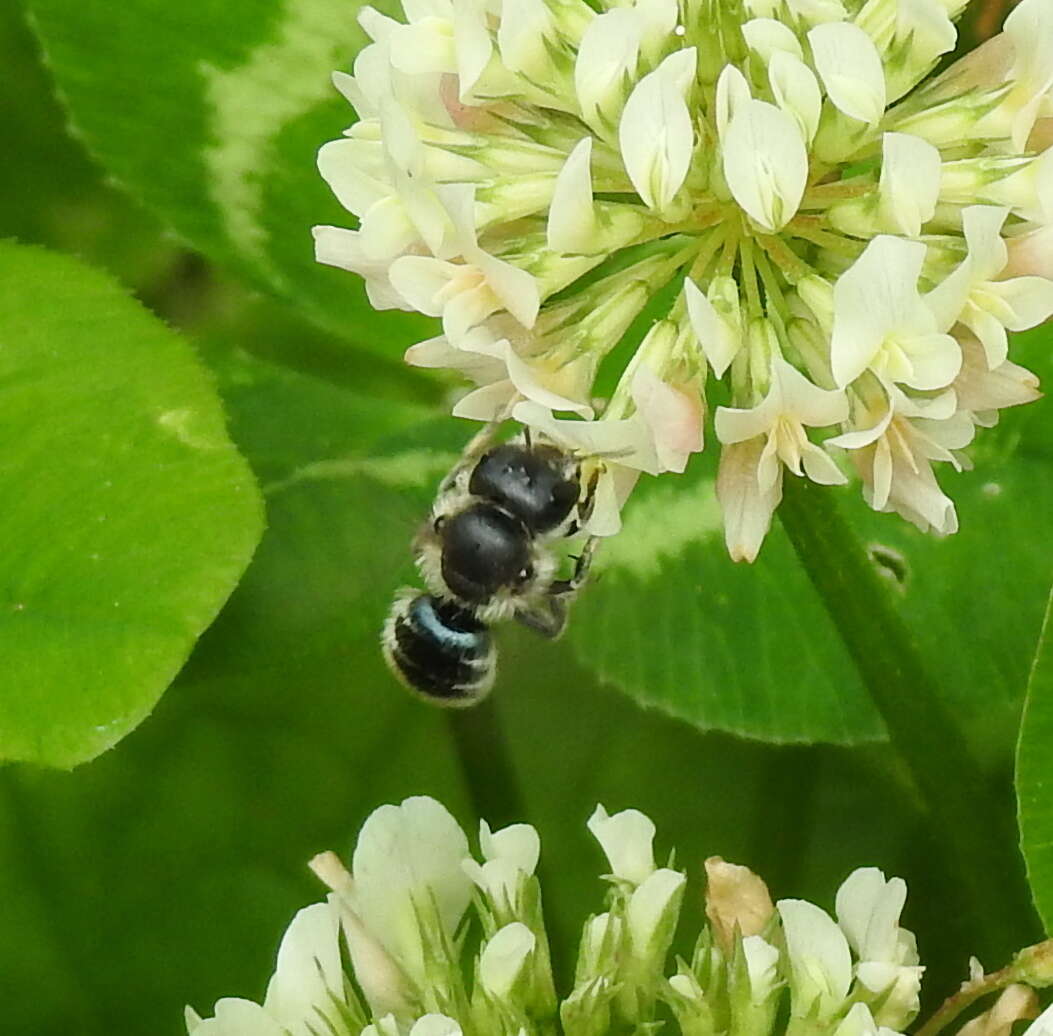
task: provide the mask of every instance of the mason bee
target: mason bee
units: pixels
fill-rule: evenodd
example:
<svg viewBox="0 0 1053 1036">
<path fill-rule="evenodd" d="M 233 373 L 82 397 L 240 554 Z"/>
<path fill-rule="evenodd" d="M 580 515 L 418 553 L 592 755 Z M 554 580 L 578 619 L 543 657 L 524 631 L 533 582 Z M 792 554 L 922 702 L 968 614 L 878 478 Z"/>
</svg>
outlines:
<svg viewBox="0 0 1053 1036">
<path fill-rule="evenodd" d="M 551 443 L 536 441 L 526 429 L 519 439 L 496 445 L 497 421 L 470 441 L 460 464 L 441 482 L 429 519 L 414 540 L 417 564 L 428 592 L 401 590 L 397 596 L 382 633 L 382 653 L 395 676 L 415 693 L 436 704 L 459 707 L 476 704 L 493 688 L 497 667 L 497 653 L 490 629 L 493 623 L 514 619 L 548 639 L 558 637 L 566 625 L 568 604 L 585 581 L 596 545 L 596 537 L 588 537 L 569 577 L 561 578 L 560 543 L 581 532 L 592 511 L 599 469 L 584 473 L 582 458 Z"/>
</svg>

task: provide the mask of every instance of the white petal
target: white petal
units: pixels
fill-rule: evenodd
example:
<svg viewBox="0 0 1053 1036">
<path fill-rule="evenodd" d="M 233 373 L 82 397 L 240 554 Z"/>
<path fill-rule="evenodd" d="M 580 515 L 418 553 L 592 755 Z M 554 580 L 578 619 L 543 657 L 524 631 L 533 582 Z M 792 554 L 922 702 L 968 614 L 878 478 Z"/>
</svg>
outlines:
<svg viewBox="0 0 1053 1036">
<path fill-rule="evenodd" d="M 454 223 L 440 195 L 446 188 L 436 186 L 422 179 L 414 179 L 405 173 L 395 172 L 397 192 L 409 218 L 427 247 L 436 257 L 446 259 L 461 253 L 463 246 L 461 240 L 463 233 Z"/>
<path fill-rule="evenodd" d="M 580 399 L 573 399 L 549 388 L 542 379 L 543 373 L 518 356 L 510 344 L 505 343 L 503 356 L 510 378 L 518 391 L 525 399 L 533 401 L 548 410 L 570 411 L 590 419 L 593 413 L 591 406 Z"/>
<path fill-rule="evenodd" d="M 1028 330 L 1047 320 L 1053 313 L 1053 280 L 1044 277 L 1026 276 L 991 283 L 986 286 L 986 290 L 1000 299 L 1010 311 L 1004 323 L 1009 330 L 1016 331 Z"/>
<path fill-rule="evenodd" d="M 661 868 L 652 873 L 631 895 L 627 911 L 627 916 L 630 938 L 637 956 L 643 957 L 659 930 L 670 927 L 678 911 L 686 881 L 685 875 L 669 868 Z"/>
<path fill-rule="evenodd" d="M 468 854 L 467 840 L 454 819 L 440 803 L 425 796 L 406 799 L 400 806 L 386 805 L 372 812 L 360 831 L 352 861 L 356 909 L 367 929 L 382 941 L 392 955 L 416 975 L 421 965 L 413 904 L 414 896 L 433 901 L 447 934 L 451 936 L 470 902 L 472 884 L 461 868 L 461 862 Z"/>
<path fill-rule="evenodd" d="M 841 1007 L 852 980 L 852 962 L 848 943 L 835 922 L 819 907 L 802 900 L 780 900 L 777 905 L 783 926 L 791 968 L 792 982 L 798 992 L 794 1008 L 802 1015 L 809 1014 L 810 1004 L 820 1020 Z"/>
<path fill-rule="evenodd" d="M 881 59 L 875 44 L 862 29 L 850 22 L 830 22 L 814 27 L 808 34 L 816 69 L 832 103 L 846 115 L 872 125 L 881 120 L 886 104 L 886 87 Z"/>
<path fill-rule="evenodd" d="M 472 331 L 500 308 L 499 300 L 485 282 L 476 282 L 472 284 L 451 284 L 443 305 L 442 316 L 443 332 L 454 346 L 466 348 L 466 341 Z"/>
<path fill-rule="evenodd" d="M 557 177 L 550 206 L 547 225 L 547 243 L 549 248 L 558 252 L 583 253 L 594 247 L 596 225 L 590 168 L 592 148 L 592 137 L 584 137 L 572 150 Z"/>
<path fill-rule="evenodd" d="M 655 830 L 653 822 L 639 810 L 628 809 L 609 816 L 602 805 L 598 805 L 587 823 L 587 827 L 600 844 L 615 876 L 638 885 L 645 881 L 655 870 L 652 846 Z"/>
<path fill-rule="evenodd" d="M 888 428 L 895 413 L 895 409 L 890 398 L 888 407 L 882 414 L 879 420 L 869 427 L 844 433 L 826 440 L 826 446 L 834 446 L 847 450 L 859 449 L 872 444 L 881 438 Z"/>
<path fill-rule="evenodd" d="M 834 287 L 834 324 L 831 342 L 831 364 L 835 382 L 842 387 L 855 380 L 870 363 L 889 332 L 909 326 L 912 311 L 920 302 L 917 290 L 917 281 L 926 252 L 925 244 L 880 234 L 870 242 L 858 260 L 839 278 Z"/>
<path fill-rule="evenodd" d="M 780 953 L 778 949 L 767 942 L 760 935 L 749 935 L 742 939 L 742 949 L 750 984 L 750 998 L 752 1003 L 759 1004 L 775 991 L 779 978 L 777 969 Z"/>
<path fill-rule="evenodd" d="M 392 94 L 392 72 L 389 47 L 381 44 L 370 44 L 360 50 L 354 61 L 354 81 L 366 108 L 372 113 L 378 111 L 381 102 Z M 361 112 L 357 102 L 353 101 L 357 109 Z"/>
<path fill-rule="evenodd" d="M 193 1031 L 193 1036 L 285 1036 L 285 1030 L 269 1016 L 262 1007 L 250 1001 L 238 998 L 223 998 L 215 1004 L 215 1017 L 204 1020 Z"/>
<path fill-rule="evenodd" d="M 516 404 L 512 415 L 514 420 L 538 429 L 554 441 L 587 456 L 611 457 L 610 468 L 620 476 L 624 467 L 658 475 L 660 467 L 651 432 L 645 421 L 638 415 L 622 420 L 588 420 L 556 419 L 549 410 L 530 400 Z"/>
<path fill-rule="evenodd" d="M 927 335 L 917 335 L 911 341 L 910 361 L 914 371 L 903 379 L 904 383 L 913 388 L 924 391 L 938 390 L 949 386 L 961 369 L 961 351 L 956 339 L 949 335 L 934 332 Z"/>
<path fill-rule="evenodd" d="M 409 1036 L 462 1036 L 462 1029 L 458 1023 L 445 1015 L 437 1014 L 428 1014 L 416 1021 L 411 1030 Z"/>
<path fill-rule="evenodd" d="M 394 287 L 417 311 L 429 316 L 442 316 L 445 305 L 441 297 L 445 288 L 464 268 L 459 265 L 425 256 L 408 255 L 397 258 L 389 267 L 389 276 Z"/>
<path fill-rule="evenodd" d="M 465 101 L 469 99 L 472 90 L 490 61 L 493 50 L 492 40 L 486 24 L 484 13 L 475 9 L 475 5 L 460 3 L 455 8 L 453 23 L 455 56 L 457 68 L 460 100 Z"/>
<path fill-rule="evenodd" d="M 821 485 L 837 485 L 844 484 L 849 481 L 822 447 L 809 441 L 802 449 L 801 455 L 805 473 L 810 480 Z"/>
<path fill-rule="evenodd" d="M 363 267 L 370 265 L 362 252 L 358 231 L 329 226 L 317 226 L 312 228 L 315 246 L 315 261 L 361 274 Z"/>
<path fill-rule="evenodd" d="M 722 377 L 742 345 L 742 339 L 734 327 L 724 318 L 690 278 L 685 278 L 685 296 L 690 322 L 706 357 L 716 376 Z"/>
<path fill-rule="evenodd" d="M 389 41 L 392 66 L 402 72 L 411 75 L 434 75 L 454 72 L 457 68 L 452 23 L 447 19 L 439 19 L 432 16 L 416 24 L 400 27 Z"/>
<path fill-rule="evenodd" d="M 530 273 L 505 261 L 480 251 L 472 256 L 472 260 L 485 275 L 488 286 L 508 311 L 526 328 L 533 328 L 541 304 L 539 284 Z"/>
<path fill-rule="evenodd" d="M 366 119 L 376 113 L 353 76 L 341 71 L 334 71 L 331 75 L 331 81 L 340 94 L 353 106 L 361 119 Z"/>
<path fill-rule="evenodd" d="M 637 368 L 631 386 L 631 394 L 639 415 L 645 420 L 652 433 L 661 470 L 682 473 L 685 469 L 690 454 L 700 452 L 703 446 L 703 429 L 704 413 L 701 388 L 696 384 L 675 387 L 660 379 L 644 361 Z"/>
<path fill-rule="evenodd" d="M 1008 260 L 1008 250 L 999 233 L 1009 213 L 1009 208 L 987 205 L 967 206 L 962 212 L 963 228 L 969 252 L 969 259 L 974 280 L 990 280 L 1001 274 Z"/>
<path fill-rule="evenodd" d="M 807 143 L 811 143 L 817 131 L 821 114 L 822 98 L 818 82 L 812 71 L 799 59 L 790 54 L 779 51 L 773 54 L 768 66 L 769 83 L 777 106 L 796 120 Z"/>
<path fill-rule="evenodd" d="M 964 411 L 984 411 L 1025 404 L 1040 398 L 1038 378 L 1030 371 L 1008 361 L 992 369 L 988 369 L 988 360 L 981 345 L 970 336 L 966 335 L 961 338 L 963 357 L 962 369 L 953 386 L 958 406 Z"/>
<path fill-rule="evenodd" d="M 503 0 L 499 27 L 497 33 L 497 41 L 503 63 L 509 70 L 537 78 L 547 70 L 546 39 L 552 32 L 552 14 L 543 0 Z"/>
<path fill-rule="evenodd" d="M 722 141 L 730 122 L 741 106 L 752 98 L 750 87 L 743 73 L 735 65 L 729 64 L 724 67 L 717 80 L 715 98 L 715 117 L 719 136 Z"/>
<path fill-rule="evenodd" d="M 933 218 L 939 193 L 941 168 L 940 153 L 932 144 L 915 135 L 889 132 L 883 135 L 883 155 L 879 188 L 881 208 L 885 222 L 894 231 L 909 237 L 916 237 L 920 234 L 922 225 Z"/>
<path fill-rule="evenodd" d="M 614 8 L 594 18 L 587 27 L 580 43 L 574 69 L 575 89 L 584 120 L 590 124 L 597 123 L 602 112 L 610 119 L 618 116 L 623 100 L 624 79 L 635 72 L 640 45 L 640 21 L 634 10 L 627 8 Z"/>
<path fill-rule="evenodd" d="M 373 262 L 365 256 L 360 233 L 342 228 L 320 226 L 312 228 L 315 242 L 315 256 L 317 261 L 359 274 L 366 279 L 367 295 L 372 306 L 378 310 L 394 308 L 408 310 L 412 308 L 390 283 L 388 275 L 388 264 Z"/>
<path fill-rule="evenodd" d="M 934 315 L 937 329 L 941 331 L 948 331 L 957 323 L 966 307 L 973 285 L 971 265 L 968 256 L 964 261 L 930 291 L 925 295 L 925 302 Z"/>
<path fill-rule="evenodd" d="M 824 22 L 845 20 L 848 16 L 842 0 L 786 0 L 787 5 L 796 16 L 811 24 L 820 24 Z"/>
<path fill-rule="evenodd" d="M 380 178 L 360 142 L 346 138 L 325 143 L 319 150 L 317 158 L 318 170 L 341 204 L 352 213 L 361 217 L 373 204 L 391 195 L 393 187 Z"/>
<path fill-rule="evenodd" d="M 467 394 L 456 403 L 452 410 L 453 416 L 470 420 L 489 421 L 494 420 L 518 394 L 516 389 L 510 380 L 504 379 L 481 387 Z"/>
<path fill-rule="evenodd" d="M 366 36 L 375 42 L 386 39 L 399 28 L 403 27 L 402 23 L 379 12 L 376 7 L 366 6 L 359 11 L 357 20 Z"/>
<path fill-rule="evenodd" d="M 512 861 L 518 869 L 527 874 L 533 874 L 538 862 L 540 853 L 540 840 L 537 830 L 529 824 L 521 823 L 512 825 L 493 833 L 484 820 L 480 823 L 480 844 L 482 853 L 487 860 L 504 859 Z"/>
<path fill-rule="evenodd" d="M 780 230 L 797 212 L 807 182 L 808 158 L 805 143 L 796 120 L 768 102 L 749 100 L 739 107 L 729 125 L 723 141 L 723 169 L 729 188 L 735 200 L 757 223 L 770 232 Z"/>
<path fill-rule="evenodd" d="M 678 0 L 635 0 L 632 10 L 640 23 L 641 47 L 646 59 L 653 62 L 657 59 L 676 25 L 679 17 L 679 7 Z"/>
<path fill-rule="evenodd" d="M 302 909 L 297 913 L 282 939 L 278 952 L 276 970 L 268 986 L 263 1006 L 272 1017 L 286 1027 L 299 1032 L 299 1025 L 312 1019 L 317 1008 L 328 1009 L 330 998 L 343 999 L 343 977 L 339 941 L 339 918 L 330 903 L 324 902 Z"/>
<path fill-rule="evenodd" d="M 693 124 L 685 99 L 695 74 L 696 48 L 687 48 L 673 52 L 653 71 L 639 81 L 626 103 L 619 125 L 619 143 L 625 169 L 640 196 L 648 206 L 660 211 L 666 207 L 683 184 L 689 168 L 694 142 Z"/>
<path fill-rule="evenodd" d="M 797 37 L 787 25 L 772 18 L 756 18 L 742 24 L 741 30 L 748 46 L 752 50 L 767 64 L 776 53 L 787 53 L 799 59 L 803 59 L 803 50 Z"/>
<path fill-rule="evenodd" d="M 814 427 L 823 427 L 839 423 L 847 419 L 849 411 L 847 398 L 841 389 L 825 390 L 815 385 L 804 375 L 780 356 L 774 356 L 772 362 L 773 382 L 777 382 L 782 399 L 782 412 L 795 418 L 802 424 Z"/>
<path fill-rule="evenodd" d="M 525 966 L 528 958 L 535 948 L 536 938 L 527 926 L 519 922 L 513 922 L 498 930 L 486 945 L 480 956 L 479 965 L 480 982 L 490 995 L 498 999 L 507 998 Z"/>
<path fill-rule="evenodd" d="M 773 386 L 763 400 L 754 407 L 746 408 L 718 407 L 714 419 L 714 429 L 719 441 L 726 445 L 742 443 L 767 434 L 771 430 L 781 411 L 781 401 L 777 388 Z"/>
<path fill-rule="evenodd" d="M 1035 275 L 1053 279 L 1053 223 L 1012 237 L 1007 240 L 1008 261 L 1002 275 L 1008 277 Z"/>
<path fill-rule="evenodd" d="M 957 41 L 957 32 L 943 0 L 898 0 L 896 15 L 896 39 L 910 45 L 909 75 L 899 77 L 895 95 L 888 98 L 890 102 L 907 92 L 922 75 L 940 56 L 954 49 Z"/>
<path fill-rule="evenodd" d="M 1053 1004 L 1051 1004 L 1032 1022 L 1024 1032 L 1023 1036 L 1053 1036 Z"/>
<path fill-rule="evenodd" d="M 761 490 L 758 479 L 758 470 L 765 439 L 759 436 L 744 442 L 725 446 L 721 452 L 716 489 L 724 521 L 726 545 L 732 561 L 754 562 L 770 526 L 772 515 L 782 496 L 781 466 L 778 470 L 776 482 L 766 491 Z"/>
<path fill-rule="evenodd" d="M 834 1036 L 878 1036 L 878 1027 L 867 1004 L 855 1003 L 834 1031 Z"/>
<path fill-rule="evenodd" d="M 500 359 L 463 348 L 453 347 L 445 336 L 439 336 L 415 344 L 407 349 L 403 358 L 407 365 L 429 369 L 448 369 L 458 371 L 473 379 L 477 384 L 486 385 L 507 377 L 507 371 L 504 362 Z"/>
<path fill-rule="evenodd" d="M 500 859 L 488 860 L 481 865 L 474 859 L 469 857 L 462 861 L 462 869 L 480 891 L 496 904 L 501 904 L 503 908 L 515 903 L 515 897 L 523 876 L 521 871 L 511 861 Z"/>
<path fill-rule="evenodd" d="M 886 882 L 885 874 L 876 867 L 855 869 L 840 886 L 836 895 L 835 905 L 838 922 L 860 959 L 889 959 L 896 940 L 888 938 L 890 927 L 898 927 L 898 920 L 906 898 L 906 887 L 901 878 Z M 881 935 L 882 953 L 875 955 L 873 941 L 877 934 Z M 876 915 L 880 915 L 881 932 L 871 931 Z"/>
<path fill-rule="evenodd" d="M 1045 0 L 1022 0 L 1004 21 L 1004 33 L 1013 45 L 1014 63 L 1011 73 L 1011 81 L 1020 84 L 1033 98 L 1031 102 L 1024 105 L 1014 122 L 1012 136 L 1014 149 L 1019 152 L 1025 150 L 1043 96 L 1048 96 L 1053 84 L 1053 11 Z"/>
<path fill-rule="evenodd" d="M 616 535 L 621 529 L 621 509 L 639 478 L 641 471 L 618 464 L 605 464 L 597 486 L 593 511 L 583 530 L 589 535 L 602 536 Z"/>
<path fill-rule="evenodd" d="M 361 219 L 360 243 L 364 256 L 371 262 L 378 263 L 392 260 L 401 255 L 418 242 L 420 237 L 401 198 L 392 194 L 371 206 Z"/>
</svg>

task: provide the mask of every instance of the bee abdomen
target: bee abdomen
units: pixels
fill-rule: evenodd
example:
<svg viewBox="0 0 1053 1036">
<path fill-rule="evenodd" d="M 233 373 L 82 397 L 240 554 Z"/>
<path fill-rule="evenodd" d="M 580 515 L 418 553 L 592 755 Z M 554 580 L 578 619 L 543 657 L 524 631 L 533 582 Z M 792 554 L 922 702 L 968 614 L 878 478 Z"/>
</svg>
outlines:
<svg viewBox="0 0 1053 1036">
<path fill-rule="evenodd" d="M 398 598 L 383 632 L 384 656 L 395 675 L 412 690 L 436 704 L 462 706 L 474 704 L 491 690 L 496 672 L 496 651 L 488 628 L 455 603 L 426 594 Z"/>
</svg>

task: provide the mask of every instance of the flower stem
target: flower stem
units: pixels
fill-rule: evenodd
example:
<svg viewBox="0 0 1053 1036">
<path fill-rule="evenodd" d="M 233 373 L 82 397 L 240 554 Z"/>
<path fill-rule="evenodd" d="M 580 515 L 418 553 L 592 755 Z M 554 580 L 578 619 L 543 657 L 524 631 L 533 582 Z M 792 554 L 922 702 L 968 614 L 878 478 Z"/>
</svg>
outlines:
<svg viewBox="0 0 1053 1036">
<path fill-rule="evenodd" d="M 527 820 L 526 813 L 515 768 L 512 763 L 493 699 L 489 698 L 473 708 L 448 711 L 447 716 L 454 745 L 471 803 L 478 819 L 485 819 L 494 828 Z"/>
<path fill-rule="evenodd" d="M 916 1031 L 915 1036 L 936 1036 L 977 1000 L 991 993 L 999 991 L 1014 983 L 1023 982 L 1040 989 L 1049 984 L 1049 960 L 1053 952 L 1053 940 L 1048 940 L 1021 951 L 1009 965 L 993 973 L 980 975 L 963 982 L 958 992 L 947 998 L 929 1020 Z"/>
<path fill-rule="evenodd" d="M 799 558 L 837 628 L 887 728 L 891 742 L 908 769 L 927 813 L 936 845 L 942 854 L 943 878 L 948 900 L 944 916 L 949 924 L 957 923 L 969 943 L 961 948 L 1003 959 L 1023 943 L 1031 941 L 1041 932 L 1028 893 L 1011 802 L 1001 802 L 971 754 L 940 687 L 878 573 L 837 508 L 833 491 L 791 476 L 784 480 L 784 498 L 779 514 Z"/>
<path fill-rule="evenodd" d="M 996 972 L 963 982 L 958 992 L 946 999 L 933 1016 L 917 1030 L 916 1036 L 935 1036 L 977 1000 L 986 995 L 1004 988 L 1012 982 L 1010 975 L 1011 969 L 1007 967 Z"/>
</svg>

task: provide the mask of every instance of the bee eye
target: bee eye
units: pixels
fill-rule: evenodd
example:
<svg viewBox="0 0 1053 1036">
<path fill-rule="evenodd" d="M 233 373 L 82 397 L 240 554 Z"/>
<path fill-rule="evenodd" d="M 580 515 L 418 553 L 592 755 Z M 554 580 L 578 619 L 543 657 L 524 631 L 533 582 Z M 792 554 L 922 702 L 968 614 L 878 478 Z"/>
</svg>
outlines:
<svg viewBox="0 0 1053 1036">
<path fill-rule="evenodd" d="M 533 568 L 530 566 L 526 566 L 519 571 L 517 579 L 519 583 L 525 583 L 533 577 Z"/>
<path fill-rule="evenodd" d="M 434 519 L 433 524 L 433 530 L 438 533 L 446 522 L 446 516 L 440 515 Z"/>
</svg>

